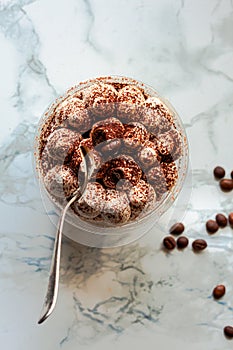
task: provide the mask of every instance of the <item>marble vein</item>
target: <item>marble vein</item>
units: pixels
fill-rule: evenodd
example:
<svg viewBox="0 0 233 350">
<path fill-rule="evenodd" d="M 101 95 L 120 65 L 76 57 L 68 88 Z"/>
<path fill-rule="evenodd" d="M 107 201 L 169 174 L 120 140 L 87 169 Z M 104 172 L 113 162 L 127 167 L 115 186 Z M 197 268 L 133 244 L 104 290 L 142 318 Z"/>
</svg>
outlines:
<svg viewBox="0 0 233 350">
<path fill-rule="evenodd" d="M 180 15 L 182 10 L 183 9 L 185 4 L 185 0 L 180 0 L 180 4 L 178 9 L 176 13 L 176 17 L 179 18 Z"/>
<path fill-rule="evenodd" d="M 84 3 L 86 8 L 87 14 L 88 20 L 89 18 L 89 23 L 88 28 L 86 34 L 86 41 L 95 51 L 99 52 L 99 47 L 98 49 L 94 40 L 93 42 L 92 35 L 93 25 L 95 21 L 95 16 L 93 11 L 92 8 L 90 0 L 83 0 Z"/>
<path fill-rule="evenodd" d="M 24 74 L 29 74 L 30 76 L 30 71 L 33 71 L 36 75 L 40 75 L 42 80 L 49 86 L 54 97 L 58 96 L 56 90 L 50 82 L 47 73 L 46 68 L 40 60 L 38 56 L 39 55 L 40 43 L 38 35 L 36 32 L 31 19 L 27 16 L 27 12 L 22 8 L 27 4 L 33 3 L 35 1 L 23 1 L 19 4 L 5 7 L 0 12 L 0 25 L 4 34 L 14 42 L 18 50 L 22 53 L 24 61 L 21 66 L 18 77 L 18 81 L 16 87 L 16 91 L 15 95 L 17 98 L 16 106 L 22 109 L 23 105 L 23 99 L 21 87 Z M 25 51 L 26 53 L 25 57 L 24 55 Z"/>
</svg>

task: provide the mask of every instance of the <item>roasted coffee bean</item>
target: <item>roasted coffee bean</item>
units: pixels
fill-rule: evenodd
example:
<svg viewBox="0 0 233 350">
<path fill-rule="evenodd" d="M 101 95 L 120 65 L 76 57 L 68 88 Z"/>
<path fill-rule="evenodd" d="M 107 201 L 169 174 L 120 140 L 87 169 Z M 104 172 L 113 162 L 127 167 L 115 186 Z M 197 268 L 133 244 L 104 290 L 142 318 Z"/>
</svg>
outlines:
<svg viewBox="0 0 233 350">
<path fill-rule="evenodd" d="M 183 224 L 184 223 L 176 223 L 173 225 L 172 226 L 169 231 L 171 235 L 172 234 L 175 235 L 179 235 L 183 232 L 185 228 Z"/>
<path fill-rule="evenodd" d="M 233 212 L 231 212 L 228 217 L 229 223 L 233 228 Z"/>
<path fill-rule="evenodd" d="M 233 180 L 233 169 L 231 172 L 231 177 Z"/>
<path fill-rule="evenodd" d="M 173 250 L 176 246 L 176 242 L 174 238 L 172 236 L 168 236 L 164 238 L 163 243 L 164 247 L 169 250 Z"/>
<path fill-rule="evenodd" d="M 228 326 L 224 327 L 224 332 L 225 336 L 229 338 L 233 338 L 233 327 L 231 326 Z"/>
<path fill-rule="evenodd" d="M 219 166 L 215 167 L 213 172 L 216 179 L 221 179 L 225 176 L 225 172 L 224 168 L 220 167 L 222 166 Z"/>
<path fill-rule="evenodd" d="M 212 234 L 218 231 L 219 227 L 216 221 L 212 220 L 208 220 L 206 223 L 206 228 L 208 232 L 208 233 Z"/>
<path fill-rule="evenodd" d="M 193 250 L 196 251 L 200 251 L 204 250 L 207 246 L 207 242 L 205 240 L 201 239 L 197 239 L 193 241 L 192 246 Z"/>
<path fill-rule="evenodd" d="M 218 285 L 214 288 L 213 292 L 213 296 L 215 299 L 219 299 L 224 295 L 226 290 L 224 285 Z"/>
<path fill-rule="evenodd" d="M 177 243 L 177 247 L 180 249 L 183 249 L 187 247 L 189 243 L 189 242 L 188 238 L 184 236 L 180 236 L 177 240 L 176 245 Z"/>
<path fill-rule="evenodd" d="M 220 186 L 222 190 L 222 191 L 227 192 L 231 191 L 233 188 L 233 179 L 225 179 L 227 178 L 223 179 L 220 182 Z"/>
<path fill-rule="evenodd" d="M 220 213 L 218 214 L 217 214 L 215 218 L 217 223 L 220 227 L 223 227 L 227 226 L 227 220 L 226 216 Z"/>
</svg>

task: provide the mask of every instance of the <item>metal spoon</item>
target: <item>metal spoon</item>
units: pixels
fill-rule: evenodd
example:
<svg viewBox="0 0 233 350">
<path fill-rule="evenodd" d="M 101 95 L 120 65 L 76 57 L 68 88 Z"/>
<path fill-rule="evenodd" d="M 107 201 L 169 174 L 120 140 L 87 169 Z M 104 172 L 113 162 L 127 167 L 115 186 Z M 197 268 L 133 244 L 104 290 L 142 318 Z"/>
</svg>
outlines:
<svg viewBox="0 0 233 350">
<path fill-rule="evenodd" d="M 82 157 L 82 161 L 84 166 L 84 180 L 82 186 L 75 191 L 72 197 L 66 205 L 62 211 L 61 214 L 57 229 L 52 259 L 51 265 L 48 285 L 44 303 L 41 314 L 38 324 L 41 324 L 50 316 L 54 309 L 56 304 L 58 293 L 59 279 L 60 261 L 61 249 L 62 233 L 64 222 L 65 216 L 71 204 L 77 200 L 80 195 L 79 201 L 85 191 L 88 182 L 93 172 L 95 166 L 93 157 L 91 151 L 85 146 L 80 146 L 81 153 Z"/>
</svg>

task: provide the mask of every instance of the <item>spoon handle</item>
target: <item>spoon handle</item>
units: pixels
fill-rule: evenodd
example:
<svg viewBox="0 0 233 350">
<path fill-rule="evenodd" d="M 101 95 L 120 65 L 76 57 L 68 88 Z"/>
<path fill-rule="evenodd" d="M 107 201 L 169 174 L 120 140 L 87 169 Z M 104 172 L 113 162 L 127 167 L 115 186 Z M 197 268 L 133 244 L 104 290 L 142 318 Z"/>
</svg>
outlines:
<svg viewBox="0 0 233 350">
<path fill-rule="evenodd" d="M 74 201 L 81 198 L 84 193 L 87 186 L 88 181 L 92 175 L 95 168 L 95 161 L 89 148 L 85 146 L 80 146 L 84 169 L 84 180 L 81 187 L 77 189 L 73 196 L 63 209 L 60 218 L 57 229 L 55 240 L 53 253 L 51 265 L 47 290 L 44 303 L 41 314 L 38 324 L 43 323 L 51 314 L 55 307 L 57 299 L 58 292 L 59 278 L 60 260 L 61 250 L 62 232 L 64 223 L 65 216 L 69 207 L 71 206 Z"/>
<path fill-rule="evenodd" d="M 50 315 L 54 309 L 56 304 L 58 292 L 59 278 L 60 260 L 61 250 L 62 232 L 66 213 L 71 204 L 78 198 L 78 194 L 74 195 L 66 205 L 62 211 L 61 214 L 57 229 L 54 246 L 52 261 L 50 270 L 49 279 L 47 290 L 44 303 L 41 314 L 38 324 L 43 323 Z"/>
</svg>

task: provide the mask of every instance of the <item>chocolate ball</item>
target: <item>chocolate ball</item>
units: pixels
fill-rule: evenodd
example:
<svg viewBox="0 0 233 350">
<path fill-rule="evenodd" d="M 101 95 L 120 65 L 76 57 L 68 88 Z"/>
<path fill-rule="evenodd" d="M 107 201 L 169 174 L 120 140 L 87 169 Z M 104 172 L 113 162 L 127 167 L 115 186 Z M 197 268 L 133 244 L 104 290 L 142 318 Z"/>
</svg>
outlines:
<svg viewBox="0 0 233 350">
<path fill-rule="evenodd" d="M 90 135 L 91 140 L 94 146 L 95 146 L 108 140 L 118 139 L 122 139 L 124 131 L 124 127 L 122 123 L 117 119 L 112 117 L 98 122 L 94 124 L 91 130 Z"/>
<path fill-rule="evenodd" d="M 178 159 L 181 156 L 182 152 L 181 142 L 180 138 L 180 134 L 174 129 L 172 129 L 167 132 L 159 135 L 157 139 L 157 147 L 158 151 L 163 158 L 164 156 L 164 161 L 168 160 L 169 158 L 169 161 L 173 160 L 173 161 Z"/>
<path fill-rule="evenodd" d="M 148 198 L 147 203 L 144 209 L 149 212 L 154 207 L 155 203 L 157 200 L 157 196 L 155 191 L 153 187 L 149 184 L 148 183 L 149 187 Z"/>
<path fill-rule="evenodd" d="M 91 119 L 88 113 L 88 111 L 83 101 L 80 99 L 76 97 L 71 97 L 73 98 L 68 98 L 63 101 L 58 107 L 55 114 L 55 120 L 59 121 L 61 123 L 66 123 L 70 126 L 76 129 L 80 132 L 84 132 L 88 130 L 90 128 L 91 124 Z"/>
<path fill-rule="evenodd" d="M 147 169 L 151 167 L 156 166 L 160 163 L 161 159 L 161 157 L 158 151 L 157 147 L 155 143 L 150 141 L 148 141 L 143 144 L 143 146 L 139 149 L 138 154 L 138 158 L 143 169 Z"/>
<path fill-rule="evenodd" d="M 126 147 L 131 148 L 136 148 L 140 146 L 144 143 L 149 140 L 149 135 L 146 128 L 140 123 L 138 122 L 132 122 L 132 123 L 124 125 L 125 126 L 125 130 L 123 138 L 124 144 Z"/>
<path fill-rule="evenodd" d="M 97 217 L 101 212 L 103 210 L 105 197 L 106 195 L 105 190 L 102 185 L 96 182 L 91 182 L 89 183 L 88 183 L 86 188 L 81 198 L 74 202 L 73 207 L 75 212 L 82 217 L 91 218 Z"/>
<path fill-rule="evenodd" d="M 127 193 L 122 192 L 112 189 L 107 189 L 106 192 L 106 197 L 104 203 L 104 207 L 101 214 L 105 221 L 106 222 L 108 222 L 112 224 L 124 224 L 130 219 L 131 211 L 128 198 L 126 194 Z"/>
<path fill-rule="evenodd" d="M 159 165 L 150 169 L 146 175 L 148 182 L 152 184 L 152 185 L 155 190 L 157 197 L 158 200 L 161 199 L 162 195 L 173 188 L 178 178 L 178 173 L 177 168 L 175 162 L 170 162 L 172 163 L 162 163 Z"/>
<path fill-rule="evenodd" d="M 142 110 L 142 114 L 141 121 L 148 129 L 149 130 L 156 135 L 169 131 L 174 124 L 173 118 L 166 105 L 157 97 L 149 97 L 144 103 L 144 104 L 141 110 Z"/>
<path fill-rule="evenodd" d="M 61 163 L 65 161 L 72 153 L 74 150 L 79 144 L 82 138 L 81 134 L 65 128 L 61 128 L 54 131 L 54 132 L 50 134 L 47 140 L 46 146 L 49 156 L 57 160 Z"/>
<path fill-rule="evenodd" d="M 161 166 L 165 177 L 167 189 L 170 190 L 173 188 L 176 183 L 178 178 L 178 173 L 177 168 L 175 162 L 170 162 L 172 163 L 161 163 Z"/>
<path fill-rule="evenodd" d="M 137 185 L 133 186 L 127 193 L 130 202 L 131 212 L 131 219 L 133 219 L 139 216 L 142 212 L 144 213 L 150 209 L 152 207 L 156 200 L 156 195 L 154 190 L 152 186 L 141 179 L 137 184 Z"/>
<path fill-rule="evenodd" d="M 57 165 L 50 170 L 48 172 L 44 178 L 44 183 L 46 188 L 51 195 L 60 198 L 70 197 L 77 190 L 79 186 L 78 180 L 74 172 L 68 167 L 64 165 L 60 166 L 61 165 Z"/>
<path fill-rule="evenodd" d="M 79 145 L 76 146 L 78 147 L 75 147 L 71 155 L 67 161 L 66 164 L 67 165 L 77 174 L 80 167 L 80 165 L 82 162 L 83 158 Z"/>
<path fill-rule="evenodd" d="M 47 148 L 45 147 L 41 155 L 40 162 L 40 164 L 43 176 L 45 176 L 47 172 L 55 166 L 57 162 L 56 159 L 53 158 L 49 156 L 49 154 Z"/>
<path fill-rule="evenodd" d="M 115 114 L 115 104 L 117 101 L 117 96 L 118 94 L 115 88 L 110 84 L 106 84 L 99 82 L 92 85 L 84 91 L 84 101 L 87 106 L 90 113 L 100 118 L 104 118 L 112 116 Z"/>
<path fill-rule="evenodd" d="M 162 166 L 160 164 L 156 166 L 151 168 L 147 173 L 146 176 L 147 180 L 153 187 L 156 193 L 158 201 L 159 200 L 160 200 L 162 195 L 167 192 L 167 188 L 166 179 L 163 170 Z"/>
<path fill-rule="evenodd" d="M 110 160 L 103 164 L 97 174 L 97 178 L 102 180 L 106 187 L 115 189 L 118 182 L 123 179 L 128 180 L 133 186 L 141 179 L 142 172 L 139 166 L 132 157 L 124 155 L 119 155 L 119 156 Z"/>
<path fill-rule="evenodd" d="M 139 121 L 140 117 L 140 108 L 143 104 L 145 100 L 144 96 L 140 89 L 137 87 L 133 85 L 128 85 L 124 87 L 118 92 L 117 105 L 117 114 L 120 119 L 126 122 L 135 121 Z"/>
</svg>

